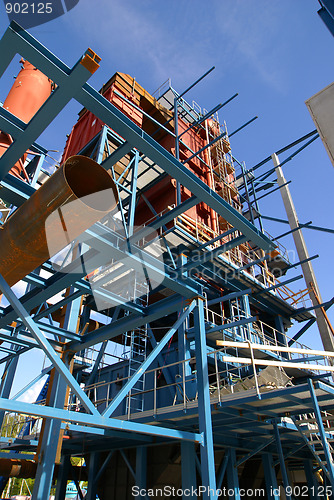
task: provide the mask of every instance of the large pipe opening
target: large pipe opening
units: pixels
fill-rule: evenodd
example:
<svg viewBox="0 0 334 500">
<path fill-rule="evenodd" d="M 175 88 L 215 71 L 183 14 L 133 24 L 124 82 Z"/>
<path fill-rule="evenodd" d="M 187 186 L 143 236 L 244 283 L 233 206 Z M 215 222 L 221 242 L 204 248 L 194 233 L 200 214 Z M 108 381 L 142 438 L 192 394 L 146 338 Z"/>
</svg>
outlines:
<svg viewBox="0 0 334 500">
<path fill-rule="evenodd" d="M 83 156 L 73 156 L 68 159 L 31 197 L 11 215 L 0 229 L 0 243 L 2 256 L 0 264 L 0 272 L 11 287 L 16 283 L 66 246 L 68 239 L 73 240 L 117 206 L 118 196 L 115 184 L 108 172 L 93 160 Z"/>
<path fill-rule="evenodd" d="M 87 157 L 77 155 L 69 158 L 64 165 L 64 173 L 65 179 L 69 187 L 75 196 L 79 199 L 87 197 L 83 202 L 93 209 L 104 212 L 113 209 L 115 205 L 113 199 L 110 199 L 110 196 L 89 196 L 108 189 L 113 189 L 115 198 L 117 199 L 117 192 L 114 184 L 110 176 L 107 171 L 93 160 Z M 92 177 L 92 168 L 94 170 L 94 174 Z"/>
</svg>

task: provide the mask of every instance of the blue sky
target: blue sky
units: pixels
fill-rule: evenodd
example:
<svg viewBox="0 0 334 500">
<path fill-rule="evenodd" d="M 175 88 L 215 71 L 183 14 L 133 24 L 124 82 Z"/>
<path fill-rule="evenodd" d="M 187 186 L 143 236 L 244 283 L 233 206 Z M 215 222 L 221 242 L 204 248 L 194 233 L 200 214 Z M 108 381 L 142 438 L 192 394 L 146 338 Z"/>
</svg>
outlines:
<svg viewBox="0 0 334 500">
<path fill-rule="evenodd" d="M 180 92 L 214 64 L 217 69 L 187 95 L 189 101 L 195 100 L 200 106 L 210 109 L 239 91 L 239 96 L 220 113 L 221 120 L 226 120 L 230 132 L 257 114 L 259 119 L 231 139 L 232 150 L 235 156 L 251 167 L 272 153 L 315 128 L 304 101 L 333 81 L 333 61 L 334 39 L 317 15 L 318 0 L 209 0 L 205 2 L 197 0 L 80 0 L 79 4 L 70 12 L 58 19 L 29 31 L 69 66 L 73 65 L 89 46 L 102 57 L 101 66 L 89 82 L 98 89 L 117 71 L 129 73 L 145 88 L 152 92 L 170 76 L 174 88 Z M 321 142 L 318 138 L 312 145 L 284 168 L 300 219 L 303 223 L 312 220 L 315 225 L 332 227 L 334 170 Z M 313 262 L 324 301 L 333 296 L 333 276 L 332 259 L 333 235 L 304 230 L 310 256 L 319 252 L 320 258 Z M 72 101 L 39 140 L 48 149 L 61 150 L 81 107 Z M 284 218 L 284 213 L 279 193 L 261 201 L 262 213 Z M 4 99 L 18 69 L 16 60 L 0 82 L 0 100 Z M 315 327 L 304 337 L 305 343 L 321 347 Z M 265 227 L 274 236 L 286 231 L 286 226 L 268 222 Z M 7 24 L 4 6 L 0 3 L 0 34 L 5 31 Z M 291 238 L 284 238 L 281 242 L 289 249 L 294 247 Z M 330 315 L 334 324 L 334 310 Z M 258 172 L 265 172 L 265 166 Z"/>
</svg>

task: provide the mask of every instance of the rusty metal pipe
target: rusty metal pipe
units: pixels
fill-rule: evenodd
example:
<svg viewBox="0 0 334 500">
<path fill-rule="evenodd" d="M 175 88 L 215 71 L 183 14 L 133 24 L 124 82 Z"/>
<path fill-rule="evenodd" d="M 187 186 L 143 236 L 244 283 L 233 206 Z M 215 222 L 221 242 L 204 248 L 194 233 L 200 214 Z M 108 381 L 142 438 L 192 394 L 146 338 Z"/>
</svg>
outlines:
<svg viewBox="0 0 334 500">
<path fill-rule="evenodd" d="M 116 207 L 118 199 L 117 191 L 114 182 L 106 170 L 90 158 L 82 156 L 73 156 L 68 159 L 33 195 L 11 215 L 0 229 L 0 245 L 1 251 L 0 272 L 11 287 L 16 283 L 66 246 L 66 240 L 71 241 L 76 238 L 93 224 Z M 48 223 L 47 234 L 45 227 L 47 219 Z M 99 196 L 89 196 L 98 192 Z"/>
<path fill-rule="evenodd" d="M 37 469 L 37 463 L 33 461 L 22 459 L 14 459 L 0 458 L 0 476 L 11 478 L 10 477 L 22 478 L 26 479 L 31 478 L 35 478 Z M 73 466 L 75 472 L 74 475 L 71 468 L 69 472 L 69 478 L 73 478 L 74 476 L 82 478 L 83 480 L 87 480 L 87 476 L 86 472 L 85 467 Z M 54 471 L 54 478 L 58 478 L 57 477 L 59 470 L 59 465 L 56 463 Z"/>
</svg>

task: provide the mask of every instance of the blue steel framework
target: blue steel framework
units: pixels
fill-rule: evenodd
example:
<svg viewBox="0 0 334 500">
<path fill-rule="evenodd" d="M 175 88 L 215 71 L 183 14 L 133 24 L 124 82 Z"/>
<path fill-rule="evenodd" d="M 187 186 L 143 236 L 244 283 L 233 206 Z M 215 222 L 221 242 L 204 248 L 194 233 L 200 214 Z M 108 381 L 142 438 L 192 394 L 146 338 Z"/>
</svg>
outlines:
<svg viewBox="0 0 334 500">
<path fill-rule="evenodd" d="M 250 277 L 246 270 L 266 260 L 276 244 L 261 231 L 253 224 L 258 205 L 250 203 L 250 196 L 255 194 L 257 185 L 252 176 L 242 168 L 246 201 L 249 205 L 250 222 L 155 141 L 86 83 L 91 75 L 83 61 L 96 56 L 89 49 L 71 70 L 18 25 L 12 22 L 0 42 L 0 76 L 17 53 L 27 59 L 56 83 L 58 87 L 29 123 L 25 124 L 0 107 L 0 129 L 12 135 L 14 142 L 0 159 L 2 197 L 17 207 L 35 191 L 36 179 L 30 186 L 8 175 L 10 168 L 29 148 L 42 158 L 47 152 L 34 142 L 70 99 L 74 98 L 106 124 L 89 147 L 94 158 L 109 170 L 125 155 L 131 156 L 127 174 L 116 180 L 120 196 L 120 212 L 125 236 L 111 239 L 109 229 L 97 224 L 87 232 L 100 254 L 128 260 L 134 267 L 139 264 L 135 245 L 153 230 L 165 229 L 162 239 L 166 242 L 167 225 L 201 200 L 232 225 L 234 229 L 205 242 L 192 240 L 192 251 L 180 253 L 176 260 L 166 243 L 167 261 L 162 270 L 143 246 L 139 262 L 161 279 L 161 289 L 170 290 L 167 296 L 144 307 L 137 301 L 126 302 L 119 296 L 100 287 L 93 292 L 113 302 L 112 322 L 89 332 L 82 328 L 76 331 L 82 296 L 91 297 L 92 292 L 79 258 L 58 273 L 48 261 L 41 267 L 50 273 L 46 279 L 34 272 L 23 279 L 29 284 L 28 290 L 19 300 L 0 275 L 0 288 L 10 304 L 0 310 L 0 337 L 4 354 L 0 362 L 5 365 L 0 397 L 1 421 L 6 412 L 30 415 L 45 419 L 36 454 L 37 468 L 33 499 L 46 499 L 49 495 L 60 437 L 67 433 L 72 438 L 64 441 L 58 477 L 56 499 L 64 498 L 66 481 L 71 468 L 69 458 L 72 453 L 88 456 L 88 499 L 95 498 L 99 482 L 118 449 L 137 486 L 146 488 L 148 455 L 156 445 L 163 446 L 167 443 L 180 443 L 182 487 L 207 486 L 202 498 L 217 498 L 216 489 L 227 483 L 230 498 L 240 499 L 238 467 L 261 455 L 268 498 L 278 498 L 275 461 L 278 456 L 284 486 L 288 488 L 290 480 L 286 464 L 292 458 L 303 462 L 309 486 L 318 485 L 313 473 L 319 468 L 333 487 L 334 473 L 330 441 L 333 437 L 329 425 L 323 425 L 324 416 L 331 422 L 332 399 L 334 388 L 321 380 L 333 371 L 332 363 L 317 365 L 318 361 L 333 357 L 333 353 L 290 348 L 299 338 L 287 340 L 284 330 L 292 318 L 307 322 L 304 331 L 314 320 L 307 307 L 295 307 L 277 296 L 275 291 L 300 277 L 269 284 Z M 118 374 L 113 374 L 117 389 L 110 397 L 97 382 L 97 374 L 108 371 L 109 367 L 98 370 L 108 342 L 146 325 L 151 349 L 138 371 L 119 385 Z M 155 172 L 155 181 L 167 174 L 191 191 L 192 197 L 182 203 L 179 195 L 175 208 L 163 214 L 152 213 L 154 222 L 134 233 L 136 205 L 139 196 L 146 196 L 138 183 L 146 168 Z M 41 376 L 54 367 L 47 406 L 17 401 L 22 392 L 9 398 L 19 354 L 40 348 L 51 363 Z M 299 384 L 271 391 L 260 390 L 258 367 L 273 364 L 299 374 Z M 237 266 L 225 258 L 225 254 L 247 241 L 262 250 L 262 257 L 256 261 Z M 150 388 L 144 391 L 146 410 L 142 412 L 123 414 L 125 398 L 131 403 L 131 392 L 145 371 Z M 100 347 L 84 389 L 80 383 L 81 372 L 72 373 L 73 357 L 78 353 L 84 361 L 86 349 Z M 233 386 L 245 376 L 252 377 L 256 388 L 240 393 L 224 395 L 223 388 Z M 202 121 L 176 93 L 172 107 L 184 117 L 193 114 L 189 124 Z M 260 312 L 276 320 L 269 336 L 266 327 L 259 333 L 255 326 Z M 36 443 L 2 438 L 2 448 L 34 449 Z M 212 307 L 230 306 L 230 321 L 225 324 L 215 321 Z M 66 305 L 66 315 L 62 328 L 53 324 L 51 314 Z M 102 162 L 106 141 L 110 135 L 119 147 Z M 55 304 L 40 308 L 49 299 L 67 288 L 69 293 Z M 157 393 L 161 373 L 166 383 L 167 395 L 160 398 Z M 210 280 L 229 292 L 222 297 L 209 285 Z M 225 244 L 214 246 L 218 241 L 237 230 L 238 234 Z M 136 448 L 135 462 L 129 459 L 126 451 Z M 94 251 L 84 254 L 87 261 L 95 259 Z M 171 347 L 171 342 L 177 332 L 177 349 Z M 226 343 L 221 350 L 216 348 L 217 339 Z M 119 371 L 127 360 L 114 365 Z M 160 321 L 159 338 L 154 334 Z M 321 496 L 314 490 L 311 496 L 317 498 Z M 25 389 L 34 386 L 35 378 Z M 172 363 L 165 362 L 170 354 Z"/>
</svg>

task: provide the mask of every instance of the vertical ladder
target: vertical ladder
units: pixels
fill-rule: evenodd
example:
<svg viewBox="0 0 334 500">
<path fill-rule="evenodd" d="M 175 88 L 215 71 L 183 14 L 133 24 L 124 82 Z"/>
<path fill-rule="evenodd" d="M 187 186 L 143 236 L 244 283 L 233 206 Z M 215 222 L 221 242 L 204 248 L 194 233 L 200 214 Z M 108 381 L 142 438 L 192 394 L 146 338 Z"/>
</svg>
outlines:
<svg viewBox="0 0 334 500">
<path fill-rule="evenodd" d="M 128 377 L 130 378 L 140 367 L 147 357 L 147 325 L 142 326 L 124 334 L 124 344 L 123 357 L 128 359 Z M 143 392 L 145 389 L 145 372 L 143 374 L 134 386 L 126 399 L 126 413 L 128 414 L 143 411 L 144 409 L 144 396 Z M 147 282 L 140 282 L 136 280 L 134 287 L 134 301 L 139 305 L 146 307 L 148 303 L 149 285 Z"/>
</svg>

